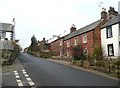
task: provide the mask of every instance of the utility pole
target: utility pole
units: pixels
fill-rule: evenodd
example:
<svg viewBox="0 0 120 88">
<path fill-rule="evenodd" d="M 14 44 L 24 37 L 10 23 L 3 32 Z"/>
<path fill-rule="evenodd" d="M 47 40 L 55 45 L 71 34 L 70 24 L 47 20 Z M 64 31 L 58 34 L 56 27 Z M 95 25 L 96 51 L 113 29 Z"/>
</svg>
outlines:
<svg viewBox="0 0 120 88">
<path fill-rule="evenodd" d="M 15 37 L 15 27 L 16 21 L 15 23 L 15 18 L 13 18 L 12 23 L 12 27 L 11 38 L 12 42 L 13 41 Z"/>
<path fill-rule="evenodd" d="M 103 2 L 98 2 L 99 10 L 100 15 L 103 9 Z"/>
</svg>

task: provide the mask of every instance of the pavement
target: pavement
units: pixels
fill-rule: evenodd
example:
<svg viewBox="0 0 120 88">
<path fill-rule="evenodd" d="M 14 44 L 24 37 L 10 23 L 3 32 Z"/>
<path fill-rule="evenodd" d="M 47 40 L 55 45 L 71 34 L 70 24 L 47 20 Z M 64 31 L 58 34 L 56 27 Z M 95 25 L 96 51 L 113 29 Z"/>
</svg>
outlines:
<svg viewBox="0 0 120 88">
<path fill-rule="evenodd" d="M 80 69 L 84 71 L 85 71 L 99 75 L 101 75 L 112 79 L 117 80 L 119 81 L 120 79 L 113 77 L 110 76 L 104 73 L 92 70 L 87 69 L 80 67 L 74 65 L 70 62 L 62 60 L 58 60 L 48 59 L 47 60 L 61 64 L 62 64 L 75 68 Z"/>
<path fill-rule="evenodd" d="M 23 68 L 18 59 L 17 57 L 12 64 L 13 65 L 6 65 L 2 66 L 2 73 L 4 74 L 5 73 L 9 73 L 15 71 L 13 70 L 18 70 L 23 69 Z"/>
<path fill-rule="evenodd" d="M 12 65 L 6 65 L 2 66 L 2 84 L 3 88 L 5 86 L 17 86 L 17 84 L 15 76 L 14 71 L 18 71 L 22 69 L 23 69 L 23 68 L 18 59 L 19 58 L 16 58 L 13 63 Z"/>
<path fill-rule="evenodd" d="M 31 88 L 35 85 L 34 84 L 28 74 L 23 67 L 19 61 L 18 58 L 16 58 L 13 63 L 12 65 L 6 65 L 2 66 L 2 80 L 1 84 L 2 82 L 2 87 L 7 87 L 8 86 L 15 87 L 19 86 L 19 87 L 23 86 L 27 86 Z"/>
</svg>

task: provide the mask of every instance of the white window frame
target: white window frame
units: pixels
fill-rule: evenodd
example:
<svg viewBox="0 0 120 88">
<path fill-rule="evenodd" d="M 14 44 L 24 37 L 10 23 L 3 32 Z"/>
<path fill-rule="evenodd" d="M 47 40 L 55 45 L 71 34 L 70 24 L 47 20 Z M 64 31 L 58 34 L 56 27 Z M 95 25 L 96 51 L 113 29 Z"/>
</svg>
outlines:
<svg viewBox="0 0 120 88">
<path fill-rule="evenodd" d="M 67 57 L 69 57 L 69 51 L 67 51 Z"/>
<path fill-rule="evenodd" d="M 109 44 L 107 45 L 108 49 L 108 56 L 114 56 L 114 48 L 113 44 Z"/>
<path fill-rule="evenodd" d="M 109 38 L 113 37 L 112 28 L 112 26 L 110 26 L 106 28 L 106 34 L 107 38 Z"/>
<path fill-rule="evenodd" d="M 63 45 L 63 41 L 61 39 L 60 44 L 61 47 Z"/>
<path fill-rule="evenodd" d="M 83 51 L 84 55 L 86 55 L 87 57 L 88 53 L 88 49 L 86 47 Z"/>
<path fill-rule="evenodd" d="M 74 45 L 76 46 L 78 42 L 78 38 L 75 38 L 74 41 Z"/>
<path fill-rule="evenodd" d="M 67 47 L 70 47 L 70 41 L 67 41 Z"/>
<path fill-rule="evenodd" d="M 84 34 L 83 37 L 83 43 L 87 43 L 87 34 Z"/>
<path fill-rule="evenodd" d="M 62 51 L 60 51 L 60 57 L 62 57 Z"/>
</svg>

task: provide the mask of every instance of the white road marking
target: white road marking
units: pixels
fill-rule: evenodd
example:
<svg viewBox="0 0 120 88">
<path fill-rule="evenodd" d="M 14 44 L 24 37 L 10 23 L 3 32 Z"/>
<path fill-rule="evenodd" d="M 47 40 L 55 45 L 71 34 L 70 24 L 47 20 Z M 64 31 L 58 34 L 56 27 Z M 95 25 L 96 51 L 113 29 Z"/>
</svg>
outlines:
<svg viewBox="0 0 120 88">
<path fill-rule="evenodd" d="M 24 68 L 22 71 L 25 72 Z"/>
<path fill-rule="evenodd" d="M 19 84 L 21 82 L 20 78 L 18 81 L 16 78 L 16 80 Z"/>
<path fill-rule="evenodd" d="M 17 71 L 14 71 L 14 73 L 17 73 Z"/>
<path fill-rule="evenodd" d="M 30 75 L 26 74 L 25 73 L 25 77 L 28 77 Z"/>
<path fill-rule="evenodd" d="M 31 85 L 29 86 L 33 86 L 34 84 L 34 82 L 27 82 Z"/>
<path fill-rule="evenodd" d="M 18 78 L 17 79 L 21 77 L 18 75 L 14 77 Z"/>
<path fill-rule="evenodd" d="M 17 86 L 23 86 L 22 82 L 21 82 L 17 84 L 19 85 Z"/>
<path fill-rule="evenodd" d="M 26 77 L 27 81 L 31 81 L 31 78 L 27 78 Z"/>
<path fill-rule="evenodd" d="M 18 73 L 15 73 L 15 75 L 18 75 Z"/>
<path fill-rule="evenodd" d="M 32 85 L 35 85 L 34 82 L 33 83 L 31 78 L 28 78 L 29 76 L 25 70 L 23 68 L 22 72 L 24 75 L 27 81 L 31 87 L 31 88 L 37 88 Z M 20 76 L 19 76 L 17 71 L 14 71 L 14 72 L 16 79 L 16 80 L 18 84 L 18 86 L 23 86 L 22 80 L 20 80 Z M 32 87 L 32 86 L 33 86 L 34 87 Z"/>
<path fill-rule="evenodd" d="M 26 72 L 23 72 L 23 74 L 26 74 Z"/>
</svg>

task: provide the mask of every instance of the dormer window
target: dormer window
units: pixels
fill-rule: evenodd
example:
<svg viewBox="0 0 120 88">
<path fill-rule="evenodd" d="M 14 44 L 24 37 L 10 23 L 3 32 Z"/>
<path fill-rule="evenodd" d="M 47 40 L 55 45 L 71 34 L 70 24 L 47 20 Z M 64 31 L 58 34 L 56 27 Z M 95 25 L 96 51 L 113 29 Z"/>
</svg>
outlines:
<svg viewBox="0 0 120 88">
<path fill-rule="evenodd" d="M 113 37 L 112 32 L 112 26 L 110 26 L 106 28 L 107 39 L 108 38 L 109 38 Z"/>
</svg>

